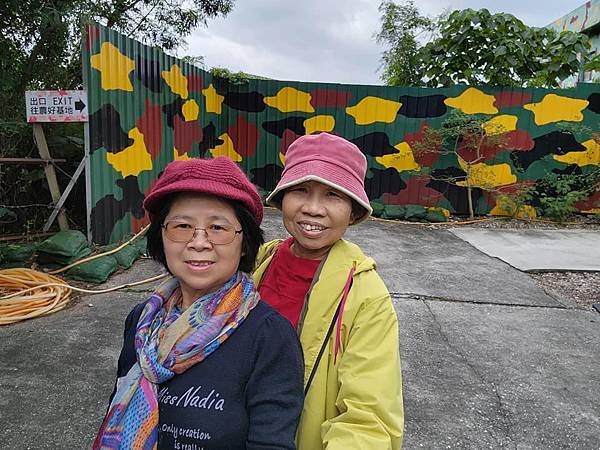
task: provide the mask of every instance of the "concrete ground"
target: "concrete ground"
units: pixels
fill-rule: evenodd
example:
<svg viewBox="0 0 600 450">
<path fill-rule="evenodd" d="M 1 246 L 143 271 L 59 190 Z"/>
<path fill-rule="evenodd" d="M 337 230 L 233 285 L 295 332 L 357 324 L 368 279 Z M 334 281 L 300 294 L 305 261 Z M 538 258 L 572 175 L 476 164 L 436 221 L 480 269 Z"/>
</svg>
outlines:
<svg viewBox="0 0 600 450">
<path fill-rule="evenodd" d="M 448 231 L 372 220 L 351 229 L 347 235 L 377 260 L 380 273 L 389 287 L 400 322 L 405 406 L 405 448 L 582 449 L 600 449 L 600 314 L 579 308 L 567 298 L 556 299 L 545 294 L 526 275 L 498 259 L 487 256 Z M 88 449 L 103 416 L 114 381 L 116 362 L 121 343 L 124 318 L 133 305 L 148 296 L 147 286 L 120 292 L 79 298 L 69 309 L 50 316 L 0 328 L 0 443 L 1 449 Z M 110 286 L 155 275 L 159 267 L 144 259 L 129 270 L 111 278 Z M 268 238 L 284 235 L 277 213 L 269 209 L 264 225 Z"/>
<path fill-rule="evenodd" d="M 541 230 L 537 229 L 523 230 L 455 228 L 448 231 L 472 245 L 477 249 L 491 256 L 497 257 L 514 267 L 522 271 L 534 272 L 567 270 L 572 271 L 600 271 L 600 232 L 589 230 Z"/>
</svg>

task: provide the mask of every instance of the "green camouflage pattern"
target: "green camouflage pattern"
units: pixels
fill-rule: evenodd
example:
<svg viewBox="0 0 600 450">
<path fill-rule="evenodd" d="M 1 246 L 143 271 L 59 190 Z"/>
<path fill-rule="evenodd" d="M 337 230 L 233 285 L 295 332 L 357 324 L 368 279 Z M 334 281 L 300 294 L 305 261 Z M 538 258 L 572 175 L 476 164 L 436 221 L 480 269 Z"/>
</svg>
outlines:
<svg viewBox="0 0 600 450">
<path fill-rule="evenodd" d="M 590 129 L 597 131 L 600 117 L 600 85 L 580 85 L 575 89 L 559 90 L 456 86 L 441 89 L 357 85 L 252 79 L 242 84 L 232 84 L 207 72 L 99 25 L 89 25 L 82 58 L 90 113 L 89 131 L 88 210 L 93 241 L 102 244 L 116 241 L 141 228 L 148 220 L 142 207 L 144 196 L 167 164 L 175 159 L 225 155 L 236 161 L 263 193 L 271 191 L 281 176 L 286 149 L 298 136 L 323 131 L 338 134 L 355 143 L 368 158 L 368 170 L 365 186 L 371 202 L 388 205 L 417 205 L 442 208 L 456 214 L 467 214 L 466 174 L 460 155 L 413 152 L 427 127 L 438 128 L 454 108 L 471 115 L 490 114 L 489 129 L 503 132 L 503 145 L 484 146 L 482 160 L 469 172 L 476 212 L 480 214 L 502 213 L 501 194 L 513 194 L 550 173 L 587 173 L 600 165 L 600 146 L 591 137 Z M 556 123 L 565 121 L 587 127 L 587 131 L 570 133 L 559 130 Z M 581 210 L 595 211 L 600 195 L 578 205 Z M 462 181 L 448 182 L 451 177 Z"/>
</svg>

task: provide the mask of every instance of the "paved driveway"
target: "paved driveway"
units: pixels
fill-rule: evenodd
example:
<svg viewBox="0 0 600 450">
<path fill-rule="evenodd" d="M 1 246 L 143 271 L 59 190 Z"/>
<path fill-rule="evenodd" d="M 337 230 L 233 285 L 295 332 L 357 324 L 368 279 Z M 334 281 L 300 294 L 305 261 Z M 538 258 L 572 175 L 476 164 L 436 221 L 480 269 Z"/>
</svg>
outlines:
<svg viewBox="0 0 600 450">
<path fill-rule="evenodd" d="M 556 448 L 585 449 L 600 448 L 600 314 L 575 308 L 569 300 L 560 302 L 544 293 L 524 274 L 501 261 L 485 255 L 447 231 L 373 220 L 351 229 L 348 236 L 378 261 L 379 271 L 391 290 L 400 322 L 406 423 L 404 448 L 494 448 L 525 449 Z M 0 328 L 0 436 L 0 448 L 47 449 L 88 448 L 104 413 L 112 387 L 125 316 L 132 306 L 149 295 L 142 288 L 123 292 L 83 297 L 67 310 L 48 317 Z M 133 268 L 110 279 L 111 285 L 155 275 L 159 268 L 148 260 L 137 262 Z M 268 210 L 265 222 L 268 237 L 284 235 L 276 211 Z"/>
</svg>

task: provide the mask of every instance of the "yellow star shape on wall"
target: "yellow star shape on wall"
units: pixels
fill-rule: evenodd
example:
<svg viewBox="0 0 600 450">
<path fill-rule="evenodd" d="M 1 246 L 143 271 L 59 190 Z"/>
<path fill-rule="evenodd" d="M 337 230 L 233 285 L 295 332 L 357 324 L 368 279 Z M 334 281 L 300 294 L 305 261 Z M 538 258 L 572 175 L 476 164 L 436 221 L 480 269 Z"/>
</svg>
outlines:
<svg viewBox="0 0 600 450">
<path fill-rule="evenodd" d="M 101 86 L 103 90 L 118 90 L 133 91 L 133 86 L 129 78 L 129 74 L 135 69 L 135 62 L 131 59 L 121 53 L 118 48 L 108 42 L 104 42 L 101 47 L 101 52 L 90 57 L 91 67 L 101 72 Z"/>
</svg>

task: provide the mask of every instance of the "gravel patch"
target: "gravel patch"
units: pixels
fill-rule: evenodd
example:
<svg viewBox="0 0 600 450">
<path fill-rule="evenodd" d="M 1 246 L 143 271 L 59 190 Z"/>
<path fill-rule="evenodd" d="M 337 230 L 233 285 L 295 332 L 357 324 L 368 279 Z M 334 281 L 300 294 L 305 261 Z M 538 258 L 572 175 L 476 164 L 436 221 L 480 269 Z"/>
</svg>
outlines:
<svg viewBox="0 0 600 450">
<path fill-rule="evenodd" d="M 487 228 L 510 229 L 550 229 L 554 230 L 575 229 L 600 230 L 600 221 L 590 216 L 575 216 L 565 223 L 561 223 L 543 220 L 529 220 L 507 219 L 501 219 L 497 218 L 489 219 L 479 222 L 473 224 L 463 225 L 468 227 Z"/>
<path fill-rule="evenodd" d="M 579 308 L 590 309 L 593 303 L 600 303 L 600 272 L 547 272 L 543 273 L 528 274 L 546 293 L 559 299 L 575 302 Z"/>
<path fill-rule="evenodd" d="M 451 217 L 448 222 L 439 223 L 435 223 L 404 221 L 376 218 L 372 217 L 371 220 L 400 223 L 435 229 L 443 229 L 460 226 L 462 228 L 466 228 L 515 229 L 549 229 L 556 230 L 573 229 L 600 230 L 600 219 L 594 216 L 578 215 L 573 217 L 567 222 L 562 223 L 541 219 L 528 220 L 524 219 L 517 219 L 502 217 L 484 217 L 477 218 L 472 221 L 467 218 L 463 218 Z"/>
</svg>

